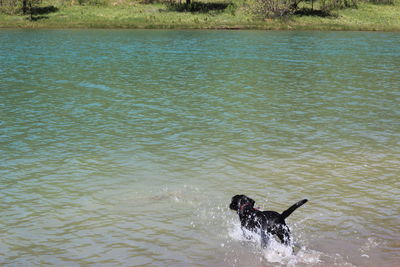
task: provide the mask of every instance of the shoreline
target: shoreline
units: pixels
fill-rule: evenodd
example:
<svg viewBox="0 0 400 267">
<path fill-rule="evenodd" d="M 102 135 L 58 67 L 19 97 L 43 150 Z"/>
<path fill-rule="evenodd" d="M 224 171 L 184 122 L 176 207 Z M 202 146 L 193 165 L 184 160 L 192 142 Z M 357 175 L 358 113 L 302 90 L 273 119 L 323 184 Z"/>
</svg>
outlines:
<svg viewBox="0 0 400 267">
<path fill-rule="evenodd" d="M 4 26 L 0 24 L 0 30 L 70 30 L 138 30 L 188 30 L 205 31 L 209 30 L 216 31 L 303 31 L 326 32 L 332 31 L 333 32 L 380 32 L 387 32 L 400 33 L 400 29 L 398 28 L 379 29 L 372 27 L 371 28 L 365 27 L 360 28 L 356 27 L 324 27 L 299 27 L 295 26 L 287 27 L 243 27 L 239 26 L 235 27 L 225 27 L 223 26 L 217 27 L 166 27 L 158 25 L 134 26 L 130 25 L 127 27 L 124 26 L 120 27 L 113 27 L 108 26 L 104 27 L 95 25 L 87 26 L 50 26 L 43 25 L 37 26 L 25 25 L 27 26 L 13 25 L 15 26 L 10 25 Z"/>
<path fill-rule="evenodd" d="M 361 3 L 357 9 L 350 8 L 337 11 L 332 15 L 324 17 L 313 15 L 293 15 L 284 19 L 256 19 L 243 10 L 239 9 L 234 11 L 229 10 L 202 12 L 180 12 L 172 11 L 164 4 L 140 4 L 108 6 L 81 6 L 77 5 L 61 6 L 44 6 L 43 9 L 48 9 L 53 11 L 34 16 L 34 21 L 29 20 L 28 16 L 0 14 L 0 29 L 109 29 L 155 29 L 164 30 L 168 29 L 177 30 L 250 30 L 273 31 L 355 31 L 400 32 L 400 0 L 395 0 L 394 5 L 377 5 L 369 3 Z"/>
</svg>

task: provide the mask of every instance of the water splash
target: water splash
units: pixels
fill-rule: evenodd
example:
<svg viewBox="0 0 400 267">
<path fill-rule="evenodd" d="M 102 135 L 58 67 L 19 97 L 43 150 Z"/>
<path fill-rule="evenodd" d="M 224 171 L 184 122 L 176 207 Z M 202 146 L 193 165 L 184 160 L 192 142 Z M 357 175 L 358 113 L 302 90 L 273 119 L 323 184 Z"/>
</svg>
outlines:
<svg viewBox="0 0 400 267">
<path fill-rule="evenodd" d="M 258 234 L 241 228 L 240 223 L 233 223 L 228 230 L 229 236 L 232 240 L 241 242 L 246 246 L 251 246 L 251 252 L 260 256 L 260 261 L 266 261 L 271 263 L 282 264 L 288 266 L 294 266 L 300 264 L 305 264 L 310 265 L 317 264 L 321 262 L 320 258 L 323 253 L 309 249 L 304 246 L 295 243 L 293 246 L 288 246 L 281 243 L 272 236 L 270 236 L 270 241 L 267 248 L 262 248 L 261 243 L 261 236 Z"/>
</svg>

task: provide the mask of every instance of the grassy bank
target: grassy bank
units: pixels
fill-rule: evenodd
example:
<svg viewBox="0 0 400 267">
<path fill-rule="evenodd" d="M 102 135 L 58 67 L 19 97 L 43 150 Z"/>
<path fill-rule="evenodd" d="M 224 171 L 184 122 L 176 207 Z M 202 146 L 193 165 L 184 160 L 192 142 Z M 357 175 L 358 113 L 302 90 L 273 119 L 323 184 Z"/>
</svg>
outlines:
<svg viewBox="0 0 400 267">
<path fill-rule="evenodd" d="M 170 29 L 254 29 L 277 30 L 355 30 L 400 31 L 400 0 L 395 0 L 394 5 L 378 5 L 362 2 L 356 9 L 352 8 L 334 11 L 328 16 L 315 12 L 300 12 L 286 19 L 260 19 L 253 16 L 244 8 L 234 8 L 226 2 L 202 3 L 199 9 L 192 12 L 178 11 L 165 4 L 160 3 L 150 4 L 143 4 L 126 0 L 111 1 L 109 5 L 92 6 L 64 4 L 56 1 L 48 0 L 43 1 L 32 21 L 28 16 L 0 14 L 0 27 L 5 28 L 95 28 Z"/>
</svg>

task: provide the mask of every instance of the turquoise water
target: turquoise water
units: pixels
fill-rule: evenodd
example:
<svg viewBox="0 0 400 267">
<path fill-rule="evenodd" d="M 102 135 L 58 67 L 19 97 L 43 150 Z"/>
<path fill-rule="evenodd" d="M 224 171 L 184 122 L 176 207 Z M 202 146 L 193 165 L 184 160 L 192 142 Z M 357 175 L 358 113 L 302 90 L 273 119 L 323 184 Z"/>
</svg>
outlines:
<svg viewBox="0 0 400 267">
<path fill-rule="evenodd" d="M 400 33 L 338 32 L 184 31 L 57 30 L 0 30 L 0 264 L 13 266 L 54 265 L 72 266 L 76 265 L 223 266 L 268 266 L 273 265 L 324 266 L 328 265 L 391 266 L 400 261 Z M 236 214 L 228 209 L 231 197 L 240 193 L 252 197 L 261 208 L 282 211 L 303 197 L 310 200 L 286 220 L 301 251 L 289 255 L 278 247 L 263 251 L 253 242 L 242 239 Z"/>
</svg>

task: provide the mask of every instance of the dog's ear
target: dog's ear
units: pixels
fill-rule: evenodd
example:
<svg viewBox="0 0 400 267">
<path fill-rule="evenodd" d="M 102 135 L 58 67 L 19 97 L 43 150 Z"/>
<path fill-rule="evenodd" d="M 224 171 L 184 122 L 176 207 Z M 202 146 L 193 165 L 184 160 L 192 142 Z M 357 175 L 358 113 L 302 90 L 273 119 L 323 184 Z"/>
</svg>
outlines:
<svg viewBox="0 0 400 267">
<path fill-rule="evenodd" d="M 232 211 L 233 210 L 237 211 L 239 208 L 239 203 L 241 196 L 242 195 L 235 195 L 234 198 L 233 196 L 229 207 Z"/>
</svg>

